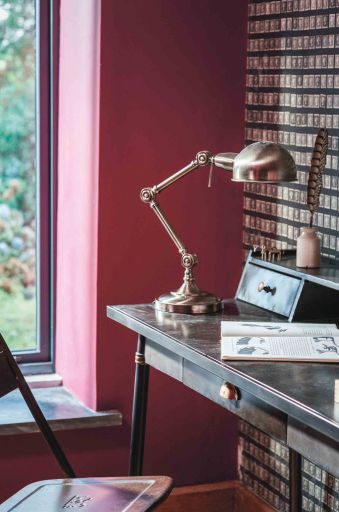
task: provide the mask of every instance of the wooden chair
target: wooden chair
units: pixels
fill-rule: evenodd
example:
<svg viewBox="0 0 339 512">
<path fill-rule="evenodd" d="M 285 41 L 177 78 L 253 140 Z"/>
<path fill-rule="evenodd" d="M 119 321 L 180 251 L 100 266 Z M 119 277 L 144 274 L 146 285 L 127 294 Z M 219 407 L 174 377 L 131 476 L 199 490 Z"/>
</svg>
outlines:
<svg viewBox="0 0 339 512">
<path fill-rule="evenodd" d="M 169 495 L 172 487 L 172 480 L 168 477 L 162 476 L 114 478 L 75 478 L 75 474 L 62 449 L 54 435 L 9 349 L 0 333 L 0 398 L 18 388 L 21 393 L 39 428 L 65 475 L 66 479 L 47 480 L 34 483 L 27 486 L 0 505 L 0 512 L 8 512 L 14 509 L 17 512 L 62 512 L 63 510 L 85 508 L 85 512 L 141 512 L 152 510 Z"/>
</svg>

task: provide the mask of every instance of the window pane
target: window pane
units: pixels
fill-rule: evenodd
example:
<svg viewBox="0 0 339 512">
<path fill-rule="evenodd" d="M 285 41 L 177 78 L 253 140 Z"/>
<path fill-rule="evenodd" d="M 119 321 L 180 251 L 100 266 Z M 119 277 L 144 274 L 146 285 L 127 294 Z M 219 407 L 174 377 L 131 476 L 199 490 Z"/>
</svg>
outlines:
<svg viewBox="0 0 339 512">
<path fill-rule="evenodd" d="M 15 350 L 37 350 L 36 289 L 36 109 L 36 66 L 35 49 L 36 39 L 35 16 L 35 0 L 0 0 L 0 313 L 0 328 L 11 348 Z"/>
</svg>

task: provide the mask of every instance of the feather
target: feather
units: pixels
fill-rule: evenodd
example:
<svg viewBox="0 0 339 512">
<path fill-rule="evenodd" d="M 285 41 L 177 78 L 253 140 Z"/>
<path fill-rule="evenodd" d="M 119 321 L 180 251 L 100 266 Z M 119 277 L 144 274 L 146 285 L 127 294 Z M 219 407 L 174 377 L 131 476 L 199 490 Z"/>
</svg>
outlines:
<svg viewBox="0 0 339 512">
<path fill-rule="evenodd" d="M 312 155 L 311 164 L 308 181 L 307 192 L 307 203 L 310 213 L 310 227 L 312 227 L 314 214 L 319 206 L 319 200 L 322 187 L 322 175 L 325 168 L 328 144 L 328 133 L 326 129 L 322 128 L 318 131 Z"/>
</svg>

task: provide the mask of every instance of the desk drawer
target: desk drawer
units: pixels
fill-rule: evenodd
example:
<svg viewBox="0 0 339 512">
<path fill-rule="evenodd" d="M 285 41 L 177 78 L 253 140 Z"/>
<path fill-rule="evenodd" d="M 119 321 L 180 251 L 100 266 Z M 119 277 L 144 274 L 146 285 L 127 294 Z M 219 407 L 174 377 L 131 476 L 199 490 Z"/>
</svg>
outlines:
<svg viewBox="0 0 339 512">
<path fill-rule="evenodd" d="M 286 317 L 289 317 L 293 305 L 301 282 L 301 280 L 297 278 L 276 272 L 272 270 L 260 267 L 250 262 L 246 268 L 237 294 L 237 298 Z"/>
<path fill-rule="evenodd" d="M 266 433 L 281 441 L 286 441 L 287 433 L 287 418 L 285 414 L 271 407 L 247 392 L 240 390 L 240 399 L 235 401 L 226 399 L 220 396 L 220 390 L 225 381 L 219 377 L 212 373 L 202 369 L 193 363 L 185 360 L 183 370 L 183 383 L 187 386 L 232 412 L 249 423 L 262 430 Z"/>
</svg>

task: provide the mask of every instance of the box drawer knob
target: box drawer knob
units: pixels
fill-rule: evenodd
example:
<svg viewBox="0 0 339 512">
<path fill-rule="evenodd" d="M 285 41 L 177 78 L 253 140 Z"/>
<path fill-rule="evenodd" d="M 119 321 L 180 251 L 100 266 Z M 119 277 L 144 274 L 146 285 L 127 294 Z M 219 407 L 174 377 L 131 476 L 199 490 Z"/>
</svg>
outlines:
<svg viewBox="0 0 339 512">
<path fill-rule="evenodd" d="M 228 382 L 225 382 L 221 387 L 219 392 L 220 396 L 229 400 L 235 401 L 240 399 L 240 393 L 238 389 L 235 386 Z"/>
<path fill-rule="evenodd" d="M 258 290 L 259 292 L 264 291 L 267 293 L 271 293 L 273 296 L 277 288 L 272 288 L 268 285 L 264 285 L 266 284 L 262 281 L 260 283 L 259 281 Z"/>
</svg>

